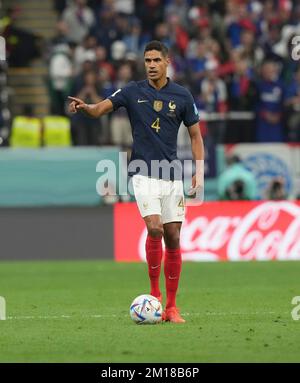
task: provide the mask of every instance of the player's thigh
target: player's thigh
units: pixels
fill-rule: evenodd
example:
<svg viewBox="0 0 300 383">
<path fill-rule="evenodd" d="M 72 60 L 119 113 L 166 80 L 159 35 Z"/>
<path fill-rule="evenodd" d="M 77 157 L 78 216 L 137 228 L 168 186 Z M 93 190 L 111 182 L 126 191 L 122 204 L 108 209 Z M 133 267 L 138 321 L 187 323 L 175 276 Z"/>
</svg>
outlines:
<svg viewBox="0 0 300 383">
<path fill-rule="evenodd" d="M 185 217 L 185 208 L 184 199 L 183 182 L 181 181 L 173 181 L 170 188 L 165 188 L 162 197 L 162 218 L 163 224 L 174 222 L 183 222 Z"/>
<path fill-rule="evenodd" d="M 152 179 L 148 177 L 140 175 L 134 175 L 132 178 L 132 184 L 135 197 L 141 216 L 144 218 L 148 216 L 157 215 L 161 216 L 162 212 L 161 207 L 160 188 L 159 185 L 158 180 Z"/>
</svg>

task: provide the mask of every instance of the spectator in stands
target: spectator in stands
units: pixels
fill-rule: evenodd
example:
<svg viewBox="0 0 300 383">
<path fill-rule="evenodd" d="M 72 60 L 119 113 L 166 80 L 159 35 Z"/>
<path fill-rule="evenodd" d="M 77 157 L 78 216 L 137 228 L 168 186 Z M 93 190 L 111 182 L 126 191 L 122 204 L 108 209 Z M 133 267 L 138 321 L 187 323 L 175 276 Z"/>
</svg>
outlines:
<svg viewBox="0 0 300 383">
<path fill-rule="evenodd" d="M 96 60 L 96 54 L 97 40 L 95 36 L 88 34 L 83 40 L 82 44 L 79 45 L 75 48 L 73 61 L 74 63 L 74 71 L 75 75 L 79 74 L 81 72 L 83 63 L 86 61 L 90 61 L 95 62 Z"/>
<path fill-rule="evenodd" d="M 112 143 L 130 151 L 132 143 L 132 136 L 130 123 L 127 114 L 126 110 L 124 108 L 120 108 L 112 115 L 111 120 L 111 137 Z M 127 63 L 123 63 L 118 70 L 116 81 L 114 85 L 116 90 L 120 89 L 125 85 L 131 80 L 133 75 L 131 66 Z"/>
<path fill-rule="evenodd" d="M 199 6 L 191 7 L 188 13 L 188 21 L 187 30 L 192 40 L 205 40 L 214 36 L 212 28 L 213 28 L 213 23 L 207 8 L 207 3 L 199 2 Z"/>
<path fill-rule="evenodd" d="M 253 72 L 247 57 L 241 55 L 235 63 L 235 70 L 228 84 L 229 106 L 229 111 L 243 112 L 239 117 L 237 112 L 236 114 L 236 118 L 229 120 L 227 124 L 226 137 L 226 142 L 230 143 L 247 142 L 253 142 L 255 138 L 255 132 L 253 107 L 256 101 L 256 85 L 253 79 Z"/>
<path fill-rule="evenodd" d="M 270 183 L 270 184 L 266 192 L 266 198 L 272 200 L 284 200 L 288 199 L 288 195 L 285 186 L 285 182 L 283 178 L 281 177 L 275 177 Z"/>
<path fill-rule="evenodd" d="M 222 79 L 218 77 L 217 72 L 217 65 L 216 61 L 208 60 L 205 66 L 206 70 L 206 76 L 201 84 L 200 98 L 200 109 L 204 110 L 208 114 L 214 113 L 213 118 L 208 120 L 207 125 L 208 135 L 208 139 L 217 144 L 224 142 L 225 129 L 226 129 L 225 113 L 226 113 L 228 108 L 227 101 L 227 92 L 225 83 Z"/>
<path fill-rule="evenodd" d="M 97 12 L 96 17 L 96 23 L 91 32 L 96 36 L 98 44 L 104 46 L 106 50 L 108 59 L 111 60 L 111 47 L 113 43 L 117 40 L 119 40 L 123 37 L 118 29 L 117 25 L 116 20 L 118 16 L 112 4 L 102 4 L 102 5 Z"/>
<path fill-rule="evenodd" d="M 136 15 L 140 20 L 142 25 L 145 32 L 146 33 L 152 36 L 156 25 L 164 20 L 164 8 L 162 5 L 160 0 L 145 0 L 143 1 L 136 1 Z"/>
<path fill-rule="evenodd" d="M 66 22 L 60 19 L 59 19 L 56 24 L 56 32 L 53 38 L 51 39 L 50 44 L 50 49 L 51 53 L 55 46 L 58 45 L 63 44 L 67 44 L 70 42 L 69 37 L 69 31 L 68 26 Z"/>
<path fill-rule="evenodd" d="M 197 88 L 198 90 L 201 86 L 201 83 L 206 74 L 206 64 L 208 60 L 208 54 L 206 42 L 203 40 L 199 40 L 196 46 L 195 47 L 195 51 L 193 55 L 189 61 L 190 77 L 191 81 L 193 84 L 193 88 Z"/>
<path fill-rule="evenodd" d="M 121 13 L 127 15 L 127 16 L 131 16 L 134 14 L 135 10 L 135 0 L 114 0 L 114 6 L 117 13 Z"/>
<path fill-rule="evenodd" d="M 278 18 L 276 17 L 270 21 L 268 26 L 267 29 L 267 33 L 262 39 L 260 43 L 263 50 L 265 59 L 267 60 L 276 62 L 280 64 L 282 63 L 282 57 L 277 53 L 276 48 L 277 44 L 280 42 L 281 36 L 281 26 L 280 26 Z"/>
<path fill-rule="evenodd" d="M 167 23 L 165 22 L 160 22 L 162 23 L 158 23 L 155 28 L 153 38 L 164 43 L 167 47 L 171 47 L 172 46 L 171 41 L 169 27 Z"/>
<path fill-rule="evenodd" d="M 101 45 L 98 45 L 95 50 L 96 58 L 96 65 L 98 70 L 100 71 L 104 70 L 107 71 L 109 78 L 110 81 L 113 81 L 115 78 L 115 69 L 111 62 L 110 63 L 107 59 L 107 52 L 105 47 Z"/>
<path fill-rule="evenodd" d="M 73 73 L 73 64 L 71 54 L 71 50 L 69 46 L 65 44 L 55 45 L 52 55 L 50 59 L 49 68 L 49 81 L 50 103 L 51 113 L 57 115 L 66 115 L 65 105 L 67 97 L 70 91 L 72 85 Z"/>
<path fill-rule="evenodd" d="M 167 22 L 170 35 L 170 38 L 171 44 L 177 46 L 177 47 L 182 55 L 184 55 L 187 49 L 189 41 L 189 37 L 187 32 L 185 28 L 181 25 L 179 16 L 177 14 L 173 13 L 168 16 Z"/>
<path fill-rule="evenodd" d="M 300 65 L 296 73 L 295 73 L 293 81 L 287 86 L 285 102 L 286 110 L 285 116 L 286 114 L 287 135 L 288 141 L 293 142 L 300 142 Z"/>
<path fill-rule="evenodd" d="M 262 64 L 261 71 L 261 75 L 257 83 L 258 98 L 257 109 L 256 141 L 261 142 L 282 142 L 284 139 L 282 119 L 283 107 L 283 101 L 284 91 L 283 86 L 279 78 L 279 69 L 278 64 L 273 61 L 266 61 Z"/>
<path fill-rule="evenodd" d="M 142 28 L 139 20 L 135 18 L 131 21 L 129 28 L 128 33 L 125 34 L 122 40 L 125 44 L 127 53 L 131 53 L 135 55 L 135 57 L 137 57 L 142 54 L 145 45 L 148 39 L 147 38 L 142 32 Z"/>
<path fill-rule="evenodd" d="M 228 13 L 226 16 L 225 21 L 227 28 L 227 33 L 229 40 L 229 45 L 231 48 L 237 48 L 241 43 L 241 34 L 244 29 L 249 29 L 255 32 L 256 27 L 248 16 L 247 6 L 246 2 L 240 1 L 228 1 L 227 5 L 227 9 Z"/>
<path fill-rule="evenodd" d="M 233 181 L 233 183 L 229 185 L 225 191 L 224 201 L 225 200 L 237 201 L 242 200 L 248 200 L 248 199 L 245 193 L 245 185 L 244 181 L 240 180 L 235 180 L 237 181 Z"/>
<path fill-rule="evenodd" d="M 185 60 L 184 56 L 183 58 L 176 46 L 173 46 L 169 51 L 170 64 L 169 64 L 167 73 L 169 78 L 174 81 L 181 85 L 186 87 L 190 87 L 188 83 L 188 74 L 187 76 L 188 69 L 187 60 Z"/>
<path fill-rule="evenodd" d="M 126 52 L 126 46 L 124 42 L 120 40 L 115 40 L 111 46 L 111 56 L 116 66 L 119 66 L 125 60 Z"/>
<path fill-rule="evenodd" d="M 64 9 L 62 16 L 62 20 L 68 25 L 68 36 L 69 40 L 79 44 L 81 43 L 83 38 L 87 36 L 90 30 L 95 23 L 95 18 L 94 14 L 91 9 L 87 5 L 87 0 L 75 0 L 72 2 Z"/>
<path fill-rule="evenodd" d="M 16 22 L 19 16 L 21 9 L 16 6 L 7 9 L 6 14 L 0 21 L 0 30 L 1 36 L 5 38 L 6 42 L 6 53 L 8 64 L 12 67 L 24 67 L 29 65 L 35 59 L 41 57 L 42 53 L 43 41 L 42 37 L 28 30 L 16 26 Z"/>
<path fill-rule="evenodd" d="M 260 66 L 264 58 L 264 53 L 262 48 L 257 45 L 256 38 L 256 34 L 254 30 L 250 29 L 243 29 L 241 33 L 240 40 L 240 44 L 238 47 L 239 51 L 240 50 L 244 57 L 248 57 L 247 58 L 251 67 L 255 67 Z"/>
<path fill-rule="evenodd" d="M 85 57 L 85 60 L 82 65 L 81 70 L 77 75 L 73 77 L 72 94 L 77 94 L 83 86 L 84 82 L 85 74 L 91 72 L 97 72 L 97 65 L 96 63 L 94 53 L 93 55 Z"/>
<path fill-rule="evenodd" d="M 91 145 L 99 145 L 101 141 L 101 123 L 99 119 L 87 119 L 81 114 L 72 115 L 72 124 L 73 140 L 76 145 L 90 146 Z M 89 71 L 84 74 L 83 84 L 76 96 L 82 99 L 87 103 L 99 103 L 102 99 L 102 91 L 100 83 L 96 71 Z"/>
<path fill-rule="evenodd" d="M 170 0 L 166 6 L 164 10 L 164 15 L 166 20 L 170 14 L 177 14 L 179 17 L 180 23 L 186 28 L 188 25 L 187 14 L 188 16 L 188 9 L 189 5 L 187 1 L 185 0 Z"/>
<path fill-rule="evenodd" d="M 109 70 L 105 67 L 102 67 L 98 72 L 99 80 L 101 85 L 103 98 L 107 98 L 108 97 L 113 93 L 114 93 L 116 89 L 115 88 L 114 83 L 111 78 Z M 110 114 L 107 116 L 111 116 Z"/>
<path fill-rule="evenodd" d="M 227 167 L 222 174 L 218 177 L 218 193 L 219 199 L 224 200 L 252 200 L 256 199 L 256 181 L 254 175 L 248 170 L 244 166 L 239 156 L 233 155 L 226 158 Z"/>
</svg>

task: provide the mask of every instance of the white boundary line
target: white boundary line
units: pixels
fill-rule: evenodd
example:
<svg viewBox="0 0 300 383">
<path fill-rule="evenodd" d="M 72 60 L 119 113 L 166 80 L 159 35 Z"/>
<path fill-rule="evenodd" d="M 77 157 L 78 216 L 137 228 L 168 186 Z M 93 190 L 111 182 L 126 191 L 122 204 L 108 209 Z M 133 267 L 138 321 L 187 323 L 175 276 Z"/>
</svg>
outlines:
<svg viewBox="0 0 300 383">
<path fill-rule="evenodd" d="M 129 316 L 129 312 L 128 315 L 106 314 L 99 314 L 75 315 L 77 314 L 71 315 L 47 315 L 25 316 L 7 316 L 7 320 L 37 320 L 41 319 L 45 320 L 60 319 L 77 319 L 81 318 L 90 319 L 115 318 L 117 318 L 121 316 L 125 317 Z M 192 313 L 182 313 L 182 316 L 196 317 L 197 316 L 250 316 L 257 315 L 255 316 L 268 315 L 279 315 L 290 314 L 288 313 L 269 311 L 256 311 L 254 312 L 214 312 Z"/>
</svg>

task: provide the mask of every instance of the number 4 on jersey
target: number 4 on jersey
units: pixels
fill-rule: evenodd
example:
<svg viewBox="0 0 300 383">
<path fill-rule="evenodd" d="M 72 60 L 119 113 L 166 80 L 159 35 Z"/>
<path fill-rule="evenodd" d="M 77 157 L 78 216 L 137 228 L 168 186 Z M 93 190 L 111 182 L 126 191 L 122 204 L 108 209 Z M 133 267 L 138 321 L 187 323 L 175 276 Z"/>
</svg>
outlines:
<svg viewBox="0 0 300 383">
<path fill-rule="evenodd" d="M 160 118 L 157 118 L 152 124 L 151 126 L 154 130 L 155 128 L 157 133 L 158 133 L 160 129 Z"/>
</svg>

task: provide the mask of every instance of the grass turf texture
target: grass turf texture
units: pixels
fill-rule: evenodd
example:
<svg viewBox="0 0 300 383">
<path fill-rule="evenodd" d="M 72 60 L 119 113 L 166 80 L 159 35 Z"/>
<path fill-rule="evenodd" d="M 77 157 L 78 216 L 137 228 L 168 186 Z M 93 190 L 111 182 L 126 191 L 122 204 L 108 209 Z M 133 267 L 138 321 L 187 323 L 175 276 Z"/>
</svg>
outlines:
<svg viewBox="0 0 300 383">
<path fill-rule="evenodd" d="M 135 325 L 129 317 L 129 305 L 137 295 L 148 292 L 148 283 L 145 264 L 119 264 L 104 261 L 68 262 L 0 262 L 0 295 L 6 298 L 8 319 L 0 322 L 0 362 L 300 362 L 300 322 L 291 319 L 292 298 L 300 293 L 299 275 L 300 271 L 300 262 L 216 263 L 184 263 L 178 302 L 187 323 L 182 325 L 167 323 L 156 325 Z"/>
</svg>

